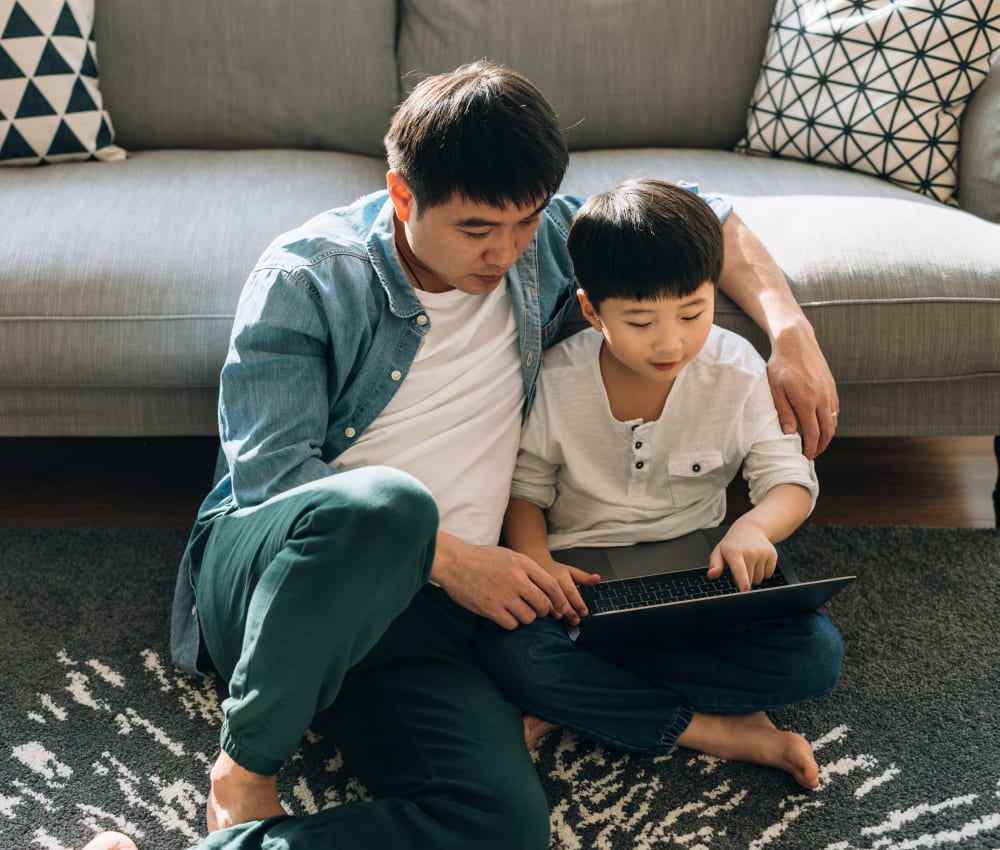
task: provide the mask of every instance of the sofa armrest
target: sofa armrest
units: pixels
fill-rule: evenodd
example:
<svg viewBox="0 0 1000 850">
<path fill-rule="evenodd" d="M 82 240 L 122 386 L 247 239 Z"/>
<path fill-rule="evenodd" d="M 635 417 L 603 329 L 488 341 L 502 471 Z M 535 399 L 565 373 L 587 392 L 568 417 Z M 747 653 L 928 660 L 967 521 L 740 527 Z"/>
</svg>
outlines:
<svg viewBox="0 0 1000 850">
<path fill-rule="evenodd" d="M 984 218 L 1000 224 L 1000 133 L 997 129 L 1000 125 L 1000 62 L 995 62 L 991 71 L 970 100 L 962 118 L 959 150 L 958 173 L 958 199 L 962 208 Z"/>
</svg>

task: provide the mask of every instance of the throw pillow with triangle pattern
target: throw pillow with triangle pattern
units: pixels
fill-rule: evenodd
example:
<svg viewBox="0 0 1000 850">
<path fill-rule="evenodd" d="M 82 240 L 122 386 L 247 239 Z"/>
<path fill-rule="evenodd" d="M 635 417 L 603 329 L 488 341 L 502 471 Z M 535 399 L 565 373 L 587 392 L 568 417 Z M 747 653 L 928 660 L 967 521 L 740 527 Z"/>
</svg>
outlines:
<svg viewBox="0 0 1000 850">
<path fill-rule="evenodd" d="M 735 149 L 742 152 L 792 158 L 843 167 L 876 175 L 942 202 L 955 204 L 960 116 L 967 102 L 987 74 L 1000 49 L 1000 0 L 777 0 L 759 79 L 749 108 L 746 133 Z"/>
<path fill-rule="evenodd" d="M 119 160 L 125 158 L 127 152 L 113 143 L 114 133 L 110 117 L 103 107 L 93 35 L 94 0 L 0 0 L 0 165 L 30 165 L 76 160 Z"/>
</svg>

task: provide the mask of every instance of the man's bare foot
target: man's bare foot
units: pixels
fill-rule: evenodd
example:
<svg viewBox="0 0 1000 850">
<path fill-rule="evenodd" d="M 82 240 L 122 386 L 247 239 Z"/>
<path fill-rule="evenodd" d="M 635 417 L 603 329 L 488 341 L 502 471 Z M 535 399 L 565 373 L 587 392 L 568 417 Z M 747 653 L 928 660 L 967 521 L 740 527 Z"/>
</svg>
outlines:
<svg viewBox="0 0 1000 850">
<path fill-rule="evenodd" d="M 207 831 L 212 832 L 253 820 L 259 820 L 279 815 L 287 815 L 278 798 L 276 787 L 276 776 L 265 776 L 248 771 L 237 764 L 225 751 L 221 752 L 211 771 L 211 788 L 206 810 Z"/>
<path fill-rule="evenodd" d="M 135 843 L 127 836 L 118 832 L 105 832 L 100 834 L 86 845 L 82 850 L 137 850 Z"/>
<path fill-rule="evenodd" d="M 536 717 L 529 715 L 524 715 L 523 720 L 525 741 L 529 750 L 535 749 L 543 738 L 549 733 L 560 728 L 557 724 L 542 720 Z"/>
<path fill-rule="evenodd" d="M 738 760 L 770 766 L 786 771 L 804 788 L 815 789 L 819 784 L 819 769 L 810 745 L 806 739 L 795 733 L 778 730 L 763 711 L 745 715 L 719 715 L 696 713 L 688 727 L 677 740 L 677 744 L 728 760 Z"/>
</svg>

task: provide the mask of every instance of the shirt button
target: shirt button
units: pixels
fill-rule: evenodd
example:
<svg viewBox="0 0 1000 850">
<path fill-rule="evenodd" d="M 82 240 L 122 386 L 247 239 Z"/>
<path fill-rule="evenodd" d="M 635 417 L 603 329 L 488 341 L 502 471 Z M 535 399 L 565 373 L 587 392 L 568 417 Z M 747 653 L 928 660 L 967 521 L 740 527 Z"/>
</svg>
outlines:
<svg viewBox="0 0 1000 850">
<path fill-rule="evenodd" d="M 701 470 L 701 466 L 699 463 L 695 463 L 692 467 L 692 471 L 696 473 L 700 472 Z"/>
<path fill-rule="evenodd" d="M 402 376 L 401 370 L 393 370 L 390 374 L 391 379 L 394 381 L 399 381 Z"/>
<path fill-rule="evenodd" d="M 345 436 L 348 438 L 354 438 L 356 434 L 355 428 L 351 427 L 347 427 L 344 431 Z"/>
<path fill-rule="evenodd" d="M 634 444 L 635 449 L 641 449 L 643 445 L 642 441 L 638 441 Z"/>
<path fill-rule="evenodd" d="M 645 466 L 643 461 L 638 461 L 635 465 L 636 470 L 637 469 L 641 469 Z"/>
<path fill-rule="evenodd" d="M 424 314 L 419 314 L 416 318 L 417 323 L 422 326 L 427 324 L 428 320 L 427 316 Z"/>
<path fill-rule="evenodd" d="M 533 362 L 534 357 L 533 356 L 533 352 L 529 351 L 526 356 L 525 361 L 526 365 L 531 366 Z"/>
</svg>

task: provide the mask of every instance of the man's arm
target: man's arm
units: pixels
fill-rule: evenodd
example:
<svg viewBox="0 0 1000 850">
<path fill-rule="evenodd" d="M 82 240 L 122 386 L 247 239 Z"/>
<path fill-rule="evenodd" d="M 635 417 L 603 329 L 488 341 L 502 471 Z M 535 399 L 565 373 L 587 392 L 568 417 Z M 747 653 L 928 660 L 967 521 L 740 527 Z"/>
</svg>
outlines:
<svg viewBox="0 0 1000 850">
<path fill-rule="evenodd" d="M 769 336 L 771 347 L 768 374 L 772 394 L 784 433 L 795 432 L 797 420 L 802 432 L 804 454 L 811 459 L 823 452 L 834 435 L 839 404 L 835 381 L 817 342 L 814 331 L 795 299 L 780 269 L 765 247 L 735 213 L 730 213 L 723 226 L 725 241 L 725 263 L 718 287 L 741 308 Z"/>
</svg>

